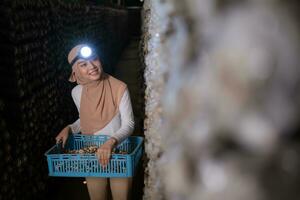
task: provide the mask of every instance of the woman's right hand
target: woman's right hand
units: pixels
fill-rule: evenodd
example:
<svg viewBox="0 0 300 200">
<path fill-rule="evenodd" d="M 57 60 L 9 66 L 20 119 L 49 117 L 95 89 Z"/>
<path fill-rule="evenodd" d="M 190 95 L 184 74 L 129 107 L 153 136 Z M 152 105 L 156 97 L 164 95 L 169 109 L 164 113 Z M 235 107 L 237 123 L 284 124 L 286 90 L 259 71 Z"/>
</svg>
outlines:
<svg viewBox="0 0 300 200">
<path fill-rule="evenodd" d="M 65 128 L 61 130 L 59 134 L 57 135 L 55 139 L 56 139 L 56 143 L 58 143 L 62 141 L 62 146 L 64 149 L 65 144 L 70 132 L 71 132 L 71 130 L 69 126 L 66 126 Z"/>
</svg>

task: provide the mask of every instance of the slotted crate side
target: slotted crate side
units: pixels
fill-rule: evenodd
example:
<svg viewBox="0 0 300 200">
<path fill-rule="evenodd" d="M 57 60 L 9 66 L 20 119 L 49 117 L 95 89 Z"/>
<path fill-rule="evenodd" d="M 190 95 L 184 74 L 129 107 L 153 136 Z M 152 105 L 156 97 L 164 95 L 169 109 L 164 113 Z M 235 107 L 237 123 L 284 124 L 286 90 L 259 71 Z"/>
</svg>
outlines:
<svg viewBox="0 0 300 200">
<path fill-rule="evenodd" d="M 142 153 L 142 146 L 143 138 L 134 136 L 131 136 L 117 146 L 118 149 L 130 151 L 130 153 L 125 155 L 117 154 L 112 155 L 112 157 L 107 167 L 103 167 L 100 165 L 96 155 L 92 154 L 61 154 L 62 150 L 61 146 L 58 144 L 49 149 L 45 154 L 47 157 L 49 173 L 50 176 L 84 177 L 90 176 L 101 177 L 130 177 L 134 175 L 135 169 L 140 158 Z M 86 147 L 85 144 L 101 144 L 105 142 L 108 138 L 108 136 L 99 135 L 95 136 L 83 135 L 73 134 L 75 135 L 69 137 L 68 142 L 68 149 L 75 149 L 78 147 Z"/>
<path fill-rule="evenodd" d="M 103 177 L 117 177 L 125 176 L 128 167 L 127 166 L 126 159 L 120 160 L 112 159 L 109 164 L 106 168 L 102 167 L 101 166 L 95 156 L 94 157 L 93 159 L 89 158 L 83 159 L 73 159 L 75 160 L 69 159 L 52 159 L 50 164 L 52 169 L 52 170 L 49 175 L 55 176 L 59 176 L 80 177 L 95 176 L 99 176 L 100 173 L 102 178 Z"/>
<path fill-rule="evenodd" d="M 48 161 L 49 165 L 49 175 L 52 176 L 76 177 L 82 177 L 93 176 L 100 177 L 98 176 L 105 177 L 126 177 L 132 174 L 132 167 L 128 163 L 128 158 L 130 161 L 130 156 L 126 155 L 121 159 L 118 156 L 118 159 L 114 158 L 111 159 L 107 167 L 102 167 L 99 163 L 98 159 L 94 156 L 82 156 L 80 160 L 79 157 L 70 155 L 63 158 L 65 159 L 59 158 L 61 159 L 53 158 L 49 157 Z"/>
</svg>

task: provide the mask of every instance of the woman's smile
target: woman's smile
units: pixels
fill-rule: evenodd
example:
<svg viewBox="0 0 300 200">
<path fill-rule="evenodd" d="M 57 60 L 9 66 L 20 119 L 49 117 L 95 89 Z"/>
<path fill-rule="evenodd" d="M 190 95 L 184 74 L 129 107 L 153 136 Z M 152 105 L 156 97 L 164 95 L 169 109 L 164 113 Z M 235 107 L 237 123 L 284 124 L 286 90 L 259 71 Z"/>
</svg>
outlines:
<svg viewBox="0 0 300 200">
<path fill-rule="evenodd" d="M 98 75 L 99 74 L 99 70 L 98 69 L 94 69 L 90 71 L 89 74 L 90 75 Z"/>
</svg>

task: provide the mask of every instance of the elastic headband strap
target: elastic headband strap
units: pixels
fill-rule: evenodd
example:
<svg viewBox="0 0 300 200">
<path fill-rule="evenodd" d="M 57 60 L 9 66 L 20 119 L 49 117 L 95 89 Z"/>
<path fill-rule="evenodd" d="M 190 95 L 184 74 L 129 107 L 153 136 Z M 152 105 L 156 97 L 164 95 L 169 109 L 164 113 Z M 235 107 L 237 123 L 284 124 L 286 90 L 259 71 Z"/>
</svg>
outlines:
<svg viewBox="0 0 300 200">
<path fill-rule="evenodd" d="M 71 66 L 75 65 L 74 64 L 80 57 L 78 54 L 70 63 Z"/>
<path fill-rule="evenodd" d="M 97 56 L 97 54 L 93 53 L 92 55 L 87 58 L 83 58 L 82 56 L 78 55 L 70 62 L 70 65 L 73 66 L 78 59 L 89 60 L 95 59 Z"/>
</svg>

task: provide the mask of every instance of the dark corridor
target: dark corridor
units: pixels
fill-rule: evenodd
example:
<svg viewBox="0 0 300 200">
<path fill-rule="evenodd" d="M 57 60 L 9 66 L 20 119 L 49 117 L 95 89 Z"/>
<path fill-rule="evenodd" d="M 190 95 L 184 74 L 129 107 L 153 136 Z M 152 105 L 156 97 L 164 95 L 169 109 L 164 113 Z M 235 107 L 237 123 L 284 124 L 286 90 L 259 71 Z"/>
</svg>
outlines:
<svg viewBox="0 0 300 200">
<path fill-rule="evenodd" d="M 44 153 L 55 144 L 55 136 L 64 126 L 73 122 L 78 114 L 71 96 L 71 90 L 75 85 L 67 81 L 71 70 L 66 58 L 71 47 L 80 42 L 91 43 L 100 53 L 100 58 L 103 63 L 104 71 L 125 82 L 128 86 L 133 107 L 135 122 L 135 129 L 133 135 L 143 136 L 144 101 L 143 96 L 143 71 L 139 55 L 139 45 L 141 24 L 140 15 L 142 1 L 119 1 L 50 0 L 8 1 L 0 3 L 0 19 L 1 27 L 0 31 L 1 59 L 2 65 L 0 66 L 1 76 L 0 117 L 0 147 L 0 168 L 2 172 L 0 179 L 0 200 L 8 199 L 12 200 L 31 199 L 89 199 L 86 187 L 83 183 L 84 178 L 61 178 L 48 176 L 47 162 Z M 142 199 L 143 189 L 143 165 L 141 161 L 133 182 L 132 199 Z"/>
</svg>

